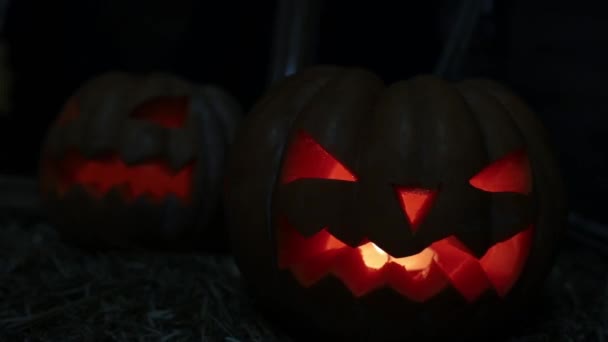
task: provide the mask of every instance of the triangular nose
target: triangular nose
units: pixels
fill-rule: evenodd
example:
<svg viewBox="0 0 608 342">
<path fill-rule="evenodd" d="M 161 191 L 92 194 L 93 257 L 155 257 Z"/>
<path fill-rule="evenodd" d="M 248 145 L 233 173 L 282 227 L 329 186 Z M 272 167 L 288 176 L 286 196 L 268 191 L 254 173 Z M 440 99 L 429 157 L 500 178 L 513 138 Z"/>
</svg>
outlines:
<svg viewBox="0 0 608 342">
<path fill-rule="evenodd" d="M 414 233 L 430 209 L 438 191 L 418 188 L 396 187 L 401 206 L 409 221 L 411 229 Z"/>
</svg>

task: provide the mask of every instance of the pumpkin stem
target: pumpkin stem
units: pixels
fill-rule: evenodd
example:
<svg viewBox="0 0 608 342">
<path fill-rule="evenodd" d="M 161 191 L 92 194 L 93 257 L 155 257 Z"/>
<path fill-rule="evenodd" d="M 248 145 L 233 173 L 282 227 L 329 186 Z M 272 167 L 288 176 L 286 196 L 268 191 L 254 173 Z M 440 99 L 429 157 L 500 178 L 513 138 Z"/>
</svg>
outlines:
<svg viewBox="0 0 608 342">
<path fill-rule="evenodd" d="M 298 71 L 303 67 L 312 65 L 315 53 L 319 31 L 319 22 L 321 5 L 319 1 L 315 0 L 303 1 L 279 0 L 276 12 L 275 19 L 274 34 L 271 54 L 272 58 L 269 79 L 269 83 L 271 84 Z"/>
<path fill-rule="evenodd" d="M 483 5 L 484 1 L 480 0 L 465 0 L 461 2 L 459 11 L 445 43 L 434 72 L 435 75 L 445 78 L 452 78 L 457 77 L 461 69 L 462 63 L 472 36 L 483 10 Z"/>
</svg>

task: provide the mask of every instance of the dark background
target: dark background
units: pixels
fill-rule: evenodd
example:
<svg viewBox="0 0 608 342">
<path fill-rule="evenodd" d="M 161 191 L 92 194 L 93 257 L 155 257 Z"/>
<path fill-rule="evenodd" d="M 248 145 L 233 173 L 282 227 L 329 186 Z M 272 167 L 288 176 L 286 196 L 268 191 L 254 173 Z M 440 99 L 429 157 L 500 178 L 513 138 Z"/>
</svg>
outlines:
<svg viewBox="0 0 608 342">
<path fill-rule="evenodd" d="M 279 326 L 269 325 L 254 308 L 234 265 L 228 258 L 150 253 L 84 253 L 61 240 L 55 229 L 28 212 L 12 211 L 12 207 L 36 207 L 36 201 L 18 201 L 20 193 L 37 193 L 34 182 L 19 182 L 19 178 L 36 176 L 39 148 L 48 125 L 58 113 L 65 99 L 83 82 L 105 71 L 120 70 L 135 72 L 170 71 L 194 82 L 218 84 L 232 92 L 248 110 L 269 85 L 277 1 L 183 0 L 10 0 L 0 38 L 8 47 L 13 80 L 11 112 L 0 114 L 0 321 L 0 341 L 30 340 L 37 338 L 57 340 L 129 340 L 229 340 L 286 341 Z M 538 299 L 540 311 L 529 311 L 535 317 L 524 331 L 514 331 L 513 341 L 605 341 L 608 337 L 608 227 L 608 211 L 604 209 L 608 187 L 607 111 L 605 81 L 608 75 L 608 24 L 602 1 L 528 0 L 484 0 L 484 10 L 459 68 L 452 68 L 448 78 L 488 77 L 502 81 L 528 101 L 544 123 L 555 146 L 566 184 L 571 210 L 569 236 Z M 387 83 L 434 71 L 458 15 L 459 5 L 471 0 L 379 1 L 319 1 L 323 3 L 315 62 L 365 67 L 377 72 Z M 8 197 L 10 211 L 3 208 Z M 603 222 L 601 226 L 587 220 Z"/>
<path fill-rule="evenodd" d="M 13 112 L 0 118 L 0 173 L 33 176 L 36 172 L 38 149 L 48 124 L 58 112 L 64 100 L 84 81 L 104 71 L 116 69 L 131 71 L 165 70 L 173 72 L 193 81 L 218 83 L 238 97 L 247 110 L 267 87 L 275 5 L 275 1 L 111 0 L 17 0 L 10 3 L 3 35 L 9 44 L 14 82 Z M 606 137 L 608 132 L 605 78 L 608 74 L 608 23 L 600 1 L 487 1 L 484 14 L 475 32 L 461 75 L 465 77 L 490 77 L 504 82 L 525 98 L 538 113 L 548 129 L 559 155 L 572 209 L 586 216 L 602 222 L 608 222 L 604 204 L 608 186 Z M 322 13 L 316 62 L 363 66 L 378 72 L 387 82 L 433 71 L 455 14 L 454 1 L 364 2 L 326 1 Z"/>
</svg>

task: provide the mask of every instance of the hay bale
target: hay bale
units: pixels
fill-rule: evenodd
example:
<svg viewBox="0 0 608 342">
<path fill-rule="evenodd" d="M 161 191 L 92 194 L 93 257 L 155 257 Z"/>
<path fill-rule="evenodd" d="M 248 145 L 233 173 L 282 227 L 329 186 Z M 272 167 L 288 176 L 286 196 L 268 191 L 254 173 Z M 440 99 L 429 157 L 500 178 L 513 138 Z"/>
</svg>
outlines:
<svg viewBox="0 0 608 342">
<path fill-rule="evenodd" d="M 105 340 L 128 341 L 291 341 L 278 327 L 265 320 L 255 309 L 244 288 L 231 257 L 207 256 L 187 254 L 114 253 L 86 254 L 62 243 L 52 228 L 45 224 L 26 225 L 7 217 L 0 224 L 0 341 L 38 340 L 43 341 L 90 341 Z M 608 341 L 608 259 L 584 247 L 570 245 L 565 248 L 548 280 L 543 300 L 544 304 L 537 321 L 508 341 Z"/>
</svg>

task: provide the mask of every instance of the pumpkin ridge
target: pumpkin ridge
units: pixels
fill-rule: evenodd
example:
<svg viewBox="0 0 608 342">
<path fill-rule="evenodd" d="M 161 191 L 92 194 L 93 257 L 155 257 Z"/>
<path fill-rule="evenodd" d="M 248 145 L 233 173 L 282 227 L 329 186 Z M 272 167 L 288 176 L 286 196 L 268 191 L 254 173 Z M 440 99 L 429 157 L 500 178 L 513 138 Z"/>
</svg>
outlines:
<svg viewBox="0 0 608 342">
<path fill-rule="evenodd" d="M 214 132 L 223 132 L 220 120 L 218 120 L 219 113 L 206 96 L 202 94 L 203 95 L 190 100 L 190 114 L 193 115 L 194 126 L 199 126 L 195 137 L 198 144 L 197 155 L 200 177 L 197 184 L 193 187 L 200 194 L 206 193 L 214 198 L 220 196 L 221 188 L 222 171 L 225 157 L 224 153 L 227 147 L 225 143 L 226 135 L 221 135 L 218 139 Z M 199 196 L 197 203 L 193 206 L 203 213 L 202 217 L 209 221 L 215 219 L 211 213 L 216 212 L 220 202 L 209 205 L 205 205 L 203 196 Z M 198 223 L 201 224 L 207 224 L 208 222 Z M 212 138 L 219 141 L 211 141 Z"/>
<path fill-rule="evenodd" d="M 484 164 L 487 164 L 490 160 L 490 152 L 488 144 L 489 140 L 488 136 L 485 132 L 481 121 L 480 114 L 477 109 L 468 98 L 459 84 L 454 87 L 465 105 L 469 109 L 469 113 L 476 125 L 478 131 L 479 131 L 483 141 L 482 145 L 485 152 L 484 160 Z M 485 233 L 483 238 L 484 240 L 483 244 L 486 246 L 491 246 L 491 232 L 493 224 L 491 216 L 492 204 L 492 198 L 486 194 L 483 195 L 487 198 L 480 204 L 483 205 L 482 212 L 484 213 L 480 215 L 484 226 L 483 233 Z M 488 248 L 478 248 L 475 252 L 476 255 L 480 255 L 483 249 L 484 254 Z"/>
<path fill-rule="evenodd" d="M 320 80 L 314 77 L 291 76 L 279 82 L 270 93 L 257 104 L 254 107 L 243 124 L 246 130 L 250 125 L 247 121 L 268 120 L 274 124 L 276 119 L 277 113 L 267 110 L 278 104 L 282 104 L 285 100 L 285 95 L 293 92 L 295 96 L 302 96 L 303 88 L 310 87 L 314 87 L 310 93 L 305 95 L 308 101 L 337 74 L 336 73 L 342 72 L 341 68 L 336 70 L 330 70 L 332 75 L 326 75 L 320 76 Z M 262 207 L 263 207 L 262 220 L 265 227 L 265 236 L 259 237 L 262 241 L 261 245 L 267 245 L 276 246 L 276 242 L 275 233 L 272 228 L 274 224 L 273 207 L 273 200 L 276 196 L 277 183 L 279 182 L 280 168 L 282 164 L 289 134 L 285 134 L 278 142 L 274 154 L 278 157 L 271 166 L 271 172 L 265 175 L 268 181 L 266 185 L 269 189 L 264 197 Z M 247 145 L 254 142 L 243 140 L 246 138 L 251 138 L 250 133 L 242 130 L 234 143 L 237 149 L 241 148 L 248 149 Z M 303 102 L 299 109 L 294 111 L 286 124 L 286 132 L 290 131 L 297 116 L 301 111 L 304 106 L 305 102 Z M 325 72 L 328 70 L 322 69 L 311 69 L 309 73 L 320 72 Z M 273 259 L 273 263 L 276 264 L 276 249 L 270 254 Z M 238 154 L 238 152 L 232 151 L 233 155 Z M 267 116 L 260 118 L 265 113 Z M 231 162 L 236 162 L 233 158 Z"/>
<path fill-rule="evenodd" d="M 345 152 L 353 152 L 348 156 L 342 155 L 345 151 L 337 151 L 331 146 L 320 144 L 333 158 L 337 158 L 344 166 L 356 176 L 358 173 L 351 157 L 356 155 L 360 152 L 357 146 L 365 141 L 361 137 L 365 121 L 370 118 L 367 114 L 369 110 L 368 105 L 373 106 L 378 100 L 383 85 L 376 75 L 359 68 L 345 68 L 337 72 L 313 95 L 309 99 L 306 106 L 301 109 L 291 122 L 288 137 L 281 154 L 280 173 L 284 167 L 290 147 L 296 137 L 296 131 L 303 130 L 316 140 L 320 137 L 314 135 L 341 137 L 353 143 L 353 148 Z M 327 122 L 327 112 L 334 106 L 338 108 L 348 106 L 349 110 L 342 111 L 335 121 Z M 357 94 L 365 94 L 365 106 L 354 106 L 360 104 L 360 97 L 350 97 L 343 94 L 345 88 L 352 90 L 357 88 Z M 340 132 L 333 129 L 322 129 L 326 127 L 341 127 Z M 352 219 L 342 214 L 342 220 Z M 273 202 L 279 197 L 275 191 Z M 341 211 L 350 211 L 349 208 L 341 208 Z M 336 205 L 347 205 L 350 203 L 336 203 Z M 376 93 L 368 93 L 373 89 Z M 354 225 L 351 230 L 357 230 Z M 342 127 L 339 123 L 347 125 Z M 375 88 L 376 84 L 380 87 Z"/>
<path fill-rule="evenodd" d="M 497 101 L 507 112 L 521 133 L 527 145 L 530 159 L 530 167 L 534 181 L 531 195 L 537 204 L 537 212 L 536 225 L 545 229 L 536 231 L 533 238 L 536 244 L 542 239 L 543 243 L 548 245 L 541 250 L 533 249 L 530 253 L 529 259 L 522 272 L 522 278 L 527 279 L 525 283 L 519 283 L 515 286 L 522 291 L 537 289 L 550 270 L 553 260 L 557 253 L 556 242 L 563 235 L 566 209 L 565 196 L 554 154 L 549 147 L 549 141 L 541 122 L 522 101 L 508 91 L 509 90 L 493 81 L 480 79 L 467 81 L 467 84 Z"/>
</svg>

